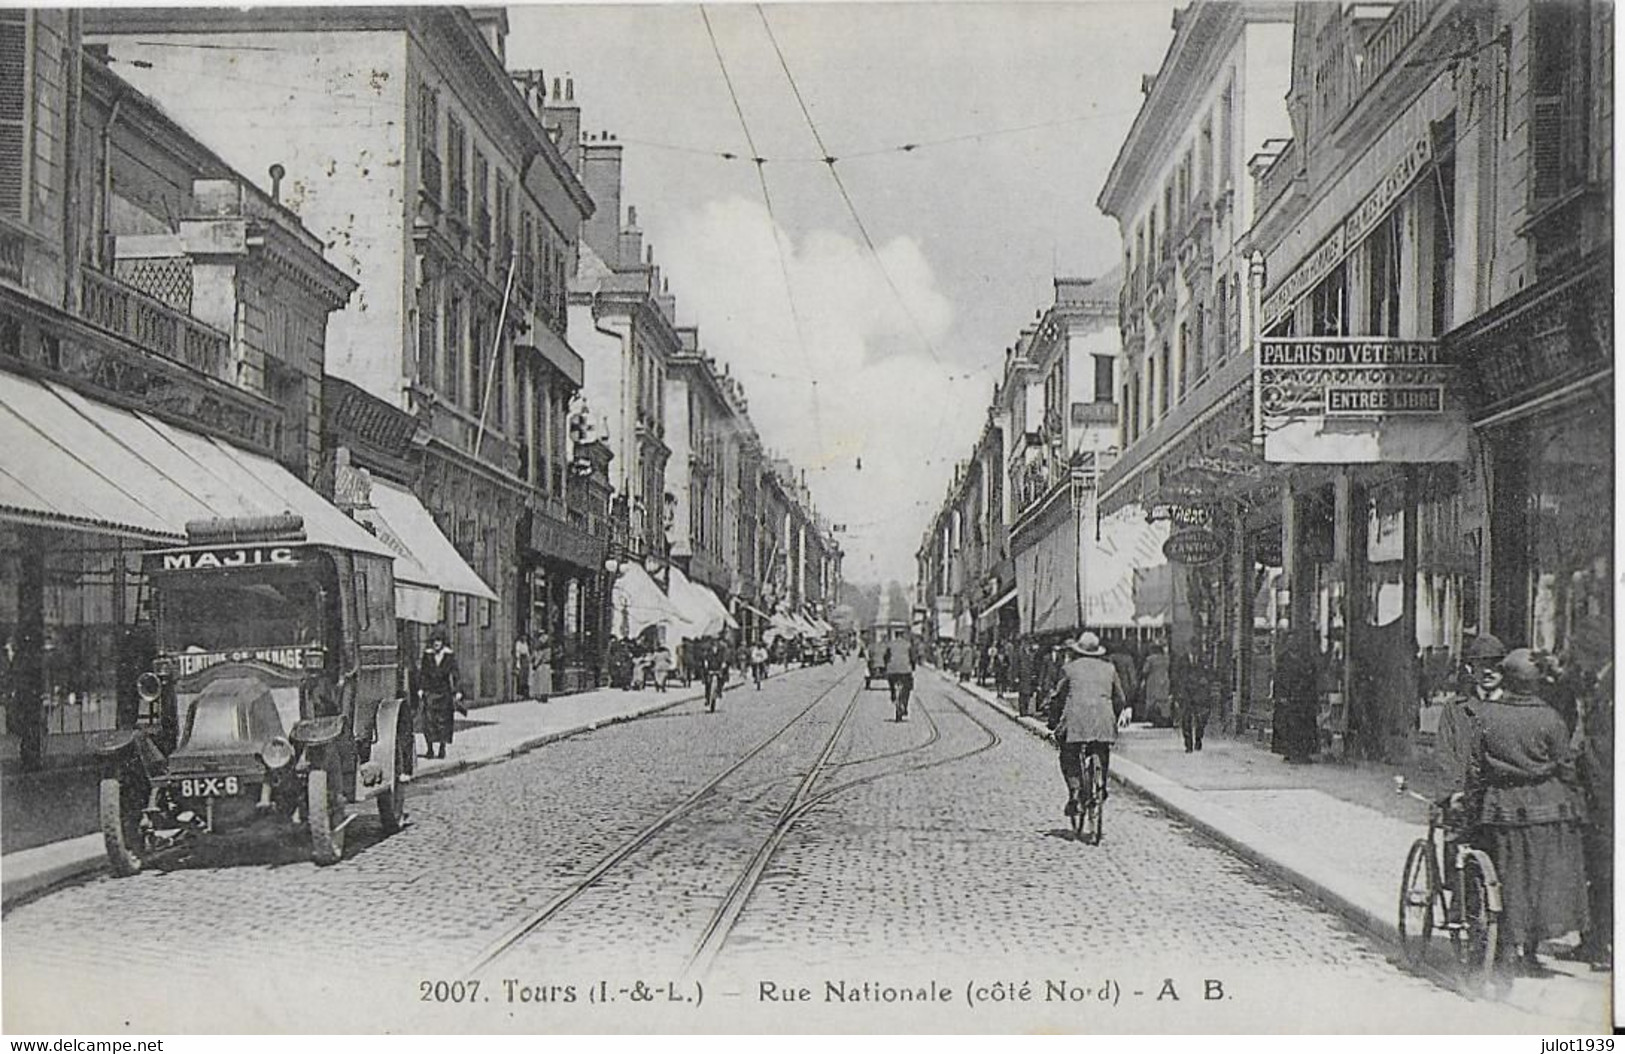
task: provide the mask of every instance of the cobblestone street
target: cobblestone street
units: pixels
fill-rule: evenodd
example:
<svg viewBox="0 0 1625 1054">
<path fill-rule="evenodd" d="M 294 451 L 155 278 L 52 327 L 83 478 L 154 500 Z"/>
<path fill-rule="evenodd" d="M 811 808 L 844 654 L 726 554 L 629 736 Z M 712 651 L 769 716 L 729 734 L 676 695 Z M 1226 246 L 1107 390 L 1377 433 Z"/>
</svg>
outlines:
<svg viewBox="0 0 1625 1054">
<path fill-rule="evenodd" d="M 505 763 L 413 785 L 408 829 L 383 840 L 370 812 L 356 821 L 347 859 L 319 870 L 296 843 L 251 852 L 225 848 L 126 880 L 99 878 L 18 906 L 4 918 L 5 1009 L 11 1031 L 127 1029 L 476 1030 L 643 1027 L 710 1028 L 1095 1028 L 1113 1031 L 1247 1030 L 1523 1031 L 1539 1023 L 1496 1002 L 1474 1002 L 1393 966 L 1375 944 L 1127 791 L 1112 796 L 1101 847 L 1073 842 L 1061 813 L 1063 790 L 1051 748 L 925 671 L 908 722 L 894 723 L 884 690 L 864 690 L 856 666 L 811 667 L 727 693 L 715 715 L 696 704 L 551 744 Z M 887 987 L 933 996 L 923 1003 L 885 1001 Z M 95 1011 L 75 997 L 90 985 L 100 994 Z M 860 1000 L 832 1003 L 827 981 Z"/>
</svg>

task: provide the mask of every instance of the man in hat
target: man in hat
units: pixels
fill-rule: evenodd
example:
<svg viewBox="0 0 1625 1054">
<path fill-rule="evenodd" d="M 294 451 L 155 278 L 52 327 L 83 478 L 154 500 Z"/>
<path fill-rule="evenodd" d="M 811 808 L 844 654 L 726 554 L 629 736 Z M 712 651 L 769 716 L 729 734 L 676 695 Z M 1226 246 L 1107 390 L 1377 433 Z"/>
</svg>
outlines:
<svg viewBox="0 0 1625 1054">
<path fill-rule="evenodd" d="M 1123 686 L 1097 635 L 1092 632 L 1085 632 L 1065 646 L 1072 658 L 1063 665 L 1060 679 L 1048 700 L 1048 724 L 1060 748 L 1060 766 L 1069 791 L 1065 814 L 1075 815 L 1083 779 L 1082 760 L 1087 753 L 1100 758 L 1103 777 L 1109 777 L 1110 748 L 1117 734 L 1116 714 L 1125 704 Z"/>
<path fill-rule="evenodd" d="M 1446 703 L 1441 715 L 1437 738 L 1437 758 L 1455 787 L 1462 787 L 1479 731 L 1479 715 L 1483 703 L 1501 698 L 1503 692 L 1501 663 L 1508 651 L 1495 635 L 1483 634 L 1473 638 L 1463 651 L 1461 685 Z"/>
</svg>

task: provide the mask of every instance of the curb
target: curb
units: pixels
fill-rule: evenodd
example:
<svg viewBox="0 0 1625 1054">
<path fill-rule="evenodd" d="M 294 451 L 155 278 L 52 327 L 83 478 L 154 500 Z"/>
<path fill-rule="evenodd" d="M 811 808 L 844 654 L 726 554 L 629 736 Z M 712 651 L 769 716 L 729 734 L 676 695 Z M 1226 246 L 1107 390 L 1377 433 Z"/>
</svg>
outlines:
<svg viewBox="0 0 1625 1054">
<path fill-rule="evenodd" d="M 104 870 L 107 864 L 102 834 L 92 833 L 0 856 L 0 910 L 9 910 L 24 901 L 62 885 Z M 459 760 L 431 772 L 415 774 L 413 783 L 436 780 L 510 760 L 554 742 L 658 713 L 704 697 L 702 693 L 682 696 L 640 709 L 592 721 L 584 725 L 531 737 L 494 754 Z"/>
<path fill-rule="evenodd" d="M 1115 781 L 1150 800 L 1166 812 L 1218 842 L 1247 861 L 1282 880 L 1386 944 L 1397 945 L 1399 938 L 1396 920 L 1378 914 L 1333 887 L 1329 881 L 1315 876 L 1317 860 L 1237 817 L 1212 815 L 1213 810 L 1204 809 L 1196 793 L 1115 753 L 1110 768 Z M 1007 703 L 984 694 L 984 690 L 955 682 L 955 686 L 1042 739 L 1048 737 L 1048 727 L 1033 717 L 1021 717 Z"/>
</svg>

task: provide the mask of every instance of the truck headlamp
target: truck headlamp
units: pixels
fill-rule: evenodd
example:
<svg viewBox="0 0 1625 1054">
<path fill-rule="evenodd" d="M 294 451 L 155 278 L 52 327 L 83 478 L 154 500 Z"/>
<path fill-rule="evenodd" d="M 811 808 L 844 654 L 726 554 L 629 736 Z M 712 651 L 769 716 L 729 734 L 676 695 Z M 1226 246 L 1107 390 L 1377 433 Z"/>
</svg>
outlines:
<svg viewBox="0 0 1625 1054">
<path fill-rule="evenodd" d="M 270 739 L 264 744 L 259 752 L 259 757 L 269 770 L 274 770 L 284 768 L 294 760 L 295 751 L 290 741 L 283 737 L 277 736 Z"/>
<path fill-rule="evenodd" d="M 135 685 L 138 697 L 144 704 L 151 704 L 160 698 L 162 691 L 162 682 L 156 673 L 149 671 L 141 673 L 137 678 Z"/>
</svg>

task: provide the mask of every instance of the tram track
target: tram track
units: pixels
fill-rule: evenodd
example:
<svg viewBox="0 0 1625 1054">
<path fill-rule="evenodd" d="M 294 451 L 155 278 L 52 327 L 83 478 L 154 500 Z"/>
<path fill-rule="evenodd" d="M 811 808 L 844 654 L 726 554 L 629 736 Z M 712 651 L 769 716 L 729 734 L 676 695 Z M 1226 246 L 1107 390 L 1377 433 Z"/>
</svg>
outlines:
<svg viewBox="0 0 1625 1054">
<path fill-rule="evenodd" d="M 848 678 L 844 674 L 822 690 L 810 702 L 770 735 L 700 787 L 603 857 L 588 872 L 540 907 L 534 910 L 483 949 L 467 973 L 470 977 L 479 975 L 516 948 L 528 937 L 597 885 L 614 869 L 663 832 L 703 804 L 721 784 L 760 755 L 802 721 Z"/>
<path fill-rule="evenodd" d="M 963 761 L 999 746 L 1003 737 L 945 692 L 940 695 L 983 734 L 981 741 L 969 749 L 872 772 L 820 788 L 818 782 L 841 770 L 927 753 L 944 739 L 942 725 L 925 701 L 925 692 L 916 697 L 917 710 L 926 720 L 929 732 L 923 740 L 868 756 L 838 761 L 832 760 L 864 696 L 861 684 L 852 694 L 809 765 L 799 776 L 787 775 L 747 785 L 731 793 L 734 800 L 754 801 L 770 788 L 796 778 L 796 786 L 701 927 L 681 972 L 685 981 L 703 978 L 712 968 L 787 836 L 808 813 L 845 792 L 880 781 Z M 850 675 L 841 675 L 767 738 L 600 859 L 589 871 L 485 946 L 467 975 L 477 977 L 516 952 L 574 904 L 667 831 L 719 796 L 719 787 L 801 723 L 845 683 Z"/>
<path fill-rule="evenodd" d="M 820 771 L 821 765 L 813 765 L 773 829 L 713 916 L 700 946 L 691 957 L 685 975 L 686 981 L 705 976 L 718 956 L 776 852 L 794 825 L 814 808 L 847 791 L 888 778 L 893 778 L 963 761 L 996 748 L 1002 741 L 1002 736 L 946 693 L 944 699 L 983 732 L 986 740 L 972 749 L 947 756 L 851 779 L 811 795 L 805 794 Z M 925 706 L 923 694 L 915 700 L 919 710 L 931 727 L 931 733 L 923 743 L 843 764 L 850 765 L 903 756 L 926 748 L 941 740 L 941 730 L 935 718 Z M 833 748 L 856 702 L 856 697 L 831 738 L 819 760 L 824 760 Z"/>
</svg>

